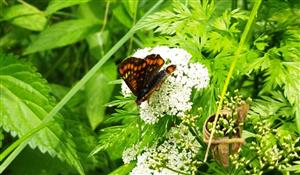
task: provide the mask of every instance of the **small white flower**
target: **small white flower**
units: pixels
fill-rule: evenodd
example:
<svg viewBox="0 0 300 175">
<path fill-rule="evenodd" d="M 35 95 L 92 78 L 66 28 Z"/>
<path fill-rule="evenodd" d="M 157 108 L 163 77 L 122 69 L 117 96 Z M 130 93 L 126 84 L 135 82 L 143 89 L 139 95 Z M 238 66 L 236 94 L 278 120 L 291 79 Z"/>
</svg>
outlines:
<svg viewBox="0 0 300 175">
<path fill-rule="evenodd" d="M 131 161 L 136 159 L 138 149 L 138 145 L 133 145 L 133 146 L 124 150 L 122 154 L 122 159 L 125 164 L 130 163 Z"/>
<path fill-rule="evenodd" d="M 184 116 L 185 112 L 192 108 L 192 103 L 190 102 L 190 98 L 193 88 L 199 90 L 208 86 L 209 79 L 208 72 L 207 68 L 202 65 L 198 63 L 189 63 L 191 56 L 188 52 L 183 49 L 177 48 L 171 48 L 164 46 L 160 46 L 153 48 L 147 48 L 141 49 L 136 51 L 132 56 L 135 57 L 143 58 L 150 54 L 158 54 L 164 59 L 166 63 L 162 68 L 166 68 L 169 64 L 176 64 L 176 69 L 172 75 L 166 79 L 166 80 L 161 86 L 159 90 L 154 92 L 149 98 L 148 100 L 143 102 L 140 106 L 140 114 L 141 118 L 148 124 L 152 124 L 156 123 L 159 119 L 165 115 L 176 115 L 180 117 Z M 122 87 L 122 92 L 124 96 L 128 96 L 130 91 L 124 81 Z"/>
<path fill-rule="evenodd" d="M 128 97 L 131 96 L 132 92 L 131 91 L 128 87 L 124 81 L 123 80 L 121 87 L 121 93 L 122 93 L 124 97 Z"/>
<path fill-rule="evenodd" d="M 137 164 L 130 174 L 133 175 L 179 175 L 177 173 L 167 168 L 169 168 L 183 172 L 187 174 L 191 174 L 191 171 L 196 169 L 191 163 L 196 156 L 200 148 L 200 144 L 196 140 L 194 136 L 189 132 L 187 126 L 181 125 L 177 127 L 173 127 L 166 136 L 166 140 L 161 144 L 156 143 L 153 147 L 147 149 L 147 150 L 137 157 Z M 154 169 L 150 167 L 156 167 L 153 165 L 160 165 L 160 158 L 155 157 L 159 155 L 165 160 L 161 161 L 166 164 Z M 187 147 L 183 145 L 190 145 Z M 182 142 L 185 143 L 187 144 L 182 144 Z"/>
</svg>

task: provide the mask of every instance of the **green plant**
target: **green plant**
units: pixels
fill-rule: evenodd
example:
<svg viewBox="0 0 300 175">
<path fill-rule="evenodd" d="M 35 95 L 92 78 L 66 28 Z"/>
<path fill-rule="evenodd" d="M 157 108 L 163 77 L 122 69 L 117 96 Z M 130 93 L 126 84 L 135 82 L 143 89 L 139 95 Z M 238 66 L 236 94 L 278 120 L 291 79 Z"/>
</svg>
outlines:
<svg viewBox="0 0 300 175">
<path fill-rule="evenodd" d="M 43 1 L 25 0 L 10 1 L 0 0 L 0 173 L 20 174 L 131 174 L 163 173 L 168 174 L 286 174 L 299 172 L 300 98 L 299 94 L 300 66 L 300 39 L 299 30 L 300 3 L 294 0 L 240 1 L 176 0 L 172 1 L 130 0 L 74 0 L 70 1 L 48 0 Z M 237 88 L 243 97 L 251 97 L 252 101 L 246 121 L 243 126 L 243 138 L 245 142 L 238 154 L 231 157 L 232 164 L 225 168 L 216 163 L 207 151 L 209 147 L 202 138 L 203 122 L 214 113 L 218 116 L 223 105 L 233 109 L 239 104 L 225 98 L 226 93 L 233 93 Z M 117 66 L 122 60 L 130 56 L 143 57 L 151 53 L 158 53 L 166 60 L 166 64 L 177 64 L 176 70 L 146 102 L 138 106 L 134 103 L 135 97 L 127 91 L 124 83 L 118 79 Z M 212 138 L 221 135 L 233 134 L 237 126 L 232 124 L 235 119 L 217 120 L 211 125 Z M 227 130 L 222 132 L 214 127 L 218 122 Z"/>
</svg>

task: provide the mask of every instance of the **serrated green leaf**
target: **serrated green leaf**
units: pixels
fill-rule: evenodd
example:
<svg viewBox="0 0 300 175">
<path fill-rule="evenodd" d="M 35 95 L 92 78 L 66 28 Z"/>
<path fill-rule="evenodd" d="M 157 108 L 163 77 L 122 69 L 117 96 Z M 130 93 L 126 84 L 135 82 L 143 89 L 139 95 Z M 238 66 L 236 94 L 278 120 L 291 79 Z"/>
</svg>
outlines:
<svg viewBox="0 0 300 175">
<path fill-rule="evenodd" d="M 100 26 L 98 22 L 93 20 L 92 21 L 87 19 L 77 19 L 75 20 L 71 20 L 65 21 L 55 24 L 51 26 L 41 33 L 40 34 L 32 44 L 27 48 L 26 49 L 24 54 L 27 54 L 39 51 L 65 46 L 76 42 L 81 40 L 85 38 L 89 35 L 96 32 L 96 31 L 100 29 Z"/>
<path fill-rule="evenodd" d="M 46 15 L 47 13 L 48 15 L 60 10 L 61 9 L 72 6 L 79 4 L 81 4 L 89 2 L 91 0 L 63 0 L 65 1 L 59 0 L 51 0 L 49 3 L 49 4 L 46 10 L 45 11 Z"/>
<path fill-rule="evenodd" d="M 5 11 L 3 15 L 3 19 L 8 21 L 13 24 L 23 28 L 35 31 L 39 31 L 43 30 L 47 22 L 47 20 L 43 12 L 39 10 L 35 7 L 28 4 L 24 5 L 25 4 L 19 4 L 10 7 L 6 10 Z"/>
<path fill-rule="evenodd" d="M 112 62 L 108 62 L 89 80 L 85 87 L 86 110 L 89 120 L 92 129 L 95 129 L 103 120 L 105 116 L 105 111 L 106 107 L 105 104 L 109 102 L 111 96 L 114 88 L 114 85 L 108 83 L 113 80 L 117 79 L 117 74 L 116 65 Z"/>
<path fill-rule="evenodd" d="M 49 111 L 53 108 L 54 102 L 53 98 L 49 94 L 49 89 L 45 80 L 36 71 L 33 67 L 27 64 L 22 61 L 18 61 L 14 56 L 0 54 L 0 110 L 1 116 L 0 121 L 0 125 L 5 131 L 9 132 L 14 136 L 22 136 L 40 124 Z M 29 145 L 33 148 L 38 147 L 43 152 L 48 152 L 51 156 L 56 156 L 62 160 L 66 160 L 69 164 L 73 166 L 82 174 L 84 173 L 76 151 L 75 146 L 68 132 L 64 130 L 62 125 L 63 118 L 58 114 L 48 127 L 41 130 L 29 140 Z"/>
</svg>

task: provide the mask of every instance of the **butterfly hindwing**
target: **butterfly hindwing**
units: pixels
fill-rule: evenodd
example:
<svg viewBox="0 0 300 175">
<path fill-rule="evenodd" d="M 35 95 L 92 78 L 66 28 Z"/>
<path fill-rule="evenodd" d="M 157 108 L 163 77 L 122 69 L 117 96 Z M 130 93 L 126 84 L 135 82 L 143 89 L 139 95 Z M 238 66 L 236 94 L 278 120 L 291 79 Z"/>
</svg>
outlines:
<svg viewBox="0 0 300 175">
<path fill-rule="evenodd" d="M 160 55 L 156 54 L 152 54 L 147 56 L 146 56 L 144 60 L 145 60 L 147 64 L 146 73 L 145 83 L 144 87 L 152 80 L 162 67 L 163 66 L 165 62 L 163 58 Z"/>
</svg>

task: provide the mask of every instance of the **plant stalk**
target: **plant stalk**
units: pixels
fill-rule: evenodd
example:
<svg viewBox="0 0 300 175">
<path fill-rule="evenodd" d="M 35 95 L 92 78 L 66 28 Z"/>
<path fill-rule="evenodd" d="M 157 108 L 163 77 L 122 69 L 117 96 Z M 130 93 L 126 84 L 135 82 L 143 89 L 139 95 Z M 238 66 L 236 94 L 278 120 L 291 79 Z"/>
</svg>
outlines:
<svg viewBox="0 0 300 175">
<path fill-rule="evenodd" d="M 234 55 L 234 58 L 231 65 L 224 84 L 221 95 L 220 101 L 218 105 L 217 110 L 213 124 L 212 132 L 211 133 L 208 144 L 204 159 L 204 162 L 208 161 L 207 160 L 209 151 L 212 141 L 219 115 L 222 108 L 223 103 L 230 80 L 231 76 L 232 77 L 235 66 L 237 62 L 239 56 L 244 46 L 250 32 L 251 27 L 255 19 L 255 17 L 259 9 L 262 0 L 257 0 L 255 3 L 250 15 L 249 19 L 242 34 L 240 42 L 236 51 Z"/>
</svg>

